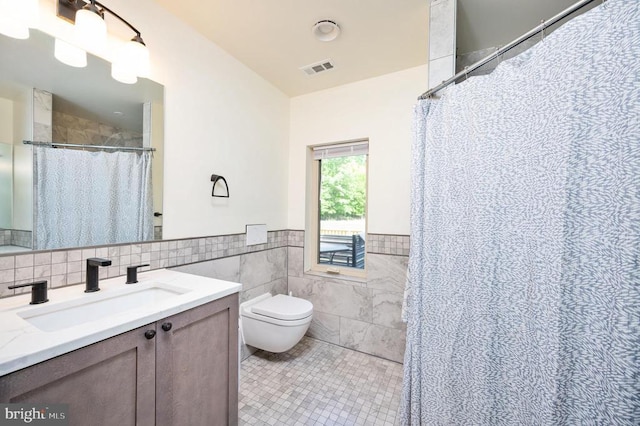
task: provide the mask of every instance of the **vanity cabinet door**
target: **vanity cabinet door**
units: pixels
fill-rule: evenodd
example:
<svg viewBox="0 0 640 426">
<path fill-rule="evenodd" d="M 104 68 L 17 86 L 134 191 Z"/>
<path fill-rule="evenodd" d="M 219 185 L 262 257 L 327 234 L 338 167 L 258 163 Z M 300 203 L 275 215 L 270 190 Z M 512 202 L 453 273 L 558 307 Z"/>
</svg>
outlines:
<svg viewBox="0 0 640 426">
<path fill-rule="evenodd" d="M 156 381 L 156 407 L 157 411 L 156 424 L 160 426 L 175 425 L 203 426 L 228 425 L 237 425 L 238 421 L 238 295 L 234 294 L 157 322 L 156 351 L 157 376 Z"/>
<path fill-rule="evenodd" d="M 0 402 L 7 403 L 33 402 L 38 403 L 60 403 L 69 405 L 68 414 L 69 424 L 74 426 L 101 425 L 99 426 L 153 425 L 155 408 L 155 339 L 146 339 L 143 334 L 150 329 L 155 330 L 155 323 L 125 333 L 7 375 L 0 378 Z"/>
</svg>

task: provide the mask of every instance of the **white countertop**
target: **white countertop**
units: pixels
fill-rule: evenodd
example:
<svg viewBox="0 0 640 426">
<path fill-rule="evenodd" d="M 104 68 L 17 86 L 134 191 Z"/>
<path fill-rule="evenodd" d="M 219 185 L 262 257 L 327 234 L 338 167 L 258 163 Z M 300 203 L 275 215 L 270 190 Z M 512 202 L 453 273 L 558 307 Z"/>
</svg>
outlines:
<svg viewBox="0 0 640 426">
<path fill-rule="evenodd" d="M 48 290 L 49 302 L 37 305 L 30 305 L 31 296 L 29 292 L 19 296 L 0 299 L 0 376 L 4 375 L 142 326 L 240 291 L 242 284 L 208 278 L 164 269 L 139 273 L 137 284 L 125 285 L 126 277 L 119 277 L 100 281 L 100 291 L 93 293 L 84 293 L 85 285 L 78 285 Z M 144 303 L 137 307 L 99 319 L 75 325 L 55 331 L 43 331 L 21 317 L 29 315 L 31 310 L 53 309 L 59 304 L 72 304 L 80 300 L 85 301 L 100 300 L 130 289 L 142 289 L 156 285 L 163 285 L 185 292 L 154 303 Z"/>
</svg>

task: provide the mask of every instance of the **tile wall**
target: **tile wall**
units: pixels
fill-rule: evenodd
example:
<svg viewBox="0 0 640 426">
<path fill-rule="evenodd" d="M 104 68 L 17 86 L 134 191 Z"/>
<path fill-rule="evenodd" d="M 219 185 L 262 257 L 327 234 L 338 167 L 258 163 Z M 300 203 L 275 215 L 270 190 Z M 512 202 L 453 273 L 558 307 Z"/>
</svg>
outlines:
<svg viewBox="0 0 640 426">
<path fill-rule="evenodd" d="M 0 298 L 29 291 L 29 288 L 9 290 L 7 286 L 43 279 L 48 280 L 51 288 L 84 283 L 86 259 L 90 257 L 104 257 L 112 260 L 112 266 L 99 269 L 101 279 L 126 275 L 127 266 L 149 263 L 142 271 L 170 267 L 183 272 L 242 283 L 241 302 L 265 293 L 285 294 L 292 290 L 294 295 L 310 300 L 314 305 L 314 317 L 307 335 L 317 339 L 402 363 L 405 344 L 405 325 L 400 318 L 408 258 L 409 236 L 369 234 L 367 242 L 367 280 L 338 279 L 332 276 L 313 275 L 303 272 L 304 230 L 269 231 L 267 244 L 247 247 L 244 234 L 97 247 L 68 250 L 40 251 L 31 253 L 0 256 Z M 252 348 L 242 347 L 243 359 L 250 355 Z"/>
<path fill-rule="evenodd" d="M 455 74 L 456 30 L 457 14 L 456 16 L 457 4 L 457 0 L 430 0 L 429 23 L 429 43 L 428 50 L 429 62 L 428 87 L 432 88 L 441 82 L 448 79 Z"/>
<path fill-rule="evenodd" d="M 52 111 L 53 107 L 53 97 L 51 93 L 46 91 L 34 88 L 33 91 L 33 124 L 32 133 L 33 141 L 44 142 L 49 142 L 53 141 Z"/>
<path fill-rule="evenodd" d="M 366 280 L 342 279 L 331 276 L 304 273 L 303 262 L 304 253 L 303 242 L 304 231 L 290 231 L 288 253 L 288 288 L 294 295 L 311 301 L 314 306 L 314 316 L 307 335 L 318 339 L 394 361 L 403 362 L 405 342 L 405 325 L 401 320 L 402 301 L 408 262 L 409 236 L 373 234 L 367 236 Z"/>
<path fill-rule="evenodd" d="M 142 133 L 129 131 L 103 123 L 87 119 L 63 112 L 54 110 L 52 116 L 53 130 L 53 141 L 76 144 L 85 144 L 115 146 L 134 147 L 142 147 L 143 140 Z"/>
<path fill-rule="evenodd" d="M 103 257 L 111 260 L 113 265 L 99 269 L 101 278 L 109 278 L 126 275 L 127 266 L 149 263 L 150 267 L 142 268 L 142 271 L 176 266 L 286 246 L 287 240 L 287 231 L 273 231 L 268 233 L 268 243 L 246 247 L 244 234 L 239 234 L 210 237 L 131 244 L 125 244 L 65 250 L 41 251 L 0 256 L 0 298 L 31 291 L 27 288 L 9 290 L 8 286 L 44 279 L 48 280 L 50 288 L 85 283 L 86 259 L 93 257 Z"/>
<path fill-rule="evenodd" d="M 28 248 L 32 248 L 32 232 L 30 231 L 15 230 L 9 229 L 0 229 L 0 246 L 8 245 L 21 247 Z"/>
<path fill-rule="evenodd" d="M 12 245 L 28 248 L 32 247 L 32 231 L 14 230 L 12 232 L 11 246 Z"/>
<path fill-rule="evenodd" d="M 154 226 L 154 240 L 162 240 L 162 226 Z"/>
<path fill-rule="evenodd" d="M 202 262 L 177 267 L 175 270 L 192 274 L 236 282 L 241 282 L 242 288 L 240 295 L 240 303 L 268 292 L 275 294 L 287 294 L 287 247 L 278 247 L 257 252 L 253 252 Z M 255 349 L 241 343 L 241 359 L 245 359 L 255 351 Z"/>
</svg>

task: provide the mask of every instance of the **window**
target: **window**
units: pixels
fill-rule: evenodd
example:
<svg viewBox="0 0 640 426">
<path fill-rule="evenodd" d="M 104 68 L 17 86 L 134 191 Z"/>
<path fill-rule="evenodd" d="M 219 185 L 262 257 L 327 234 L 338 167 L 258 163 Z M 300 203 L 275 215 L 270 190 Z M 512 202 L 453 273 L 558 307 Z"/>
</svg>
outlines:
<svg viewBox="0 0 640 426">
<path fill-rule="evenodd" d="M 314 214 L 311 223 L 314 228 L 310 230 L 313 235 L 308 241 L 311 247 L 312 269 L 325 272 L 359 276 L 363 275 L 365 264 L 367 193 L 367 175 L 368 141 L 355 142 L 325 146 L 313 147 L 313 161 L 314 191 L 311 209 Z"/>
</svg>

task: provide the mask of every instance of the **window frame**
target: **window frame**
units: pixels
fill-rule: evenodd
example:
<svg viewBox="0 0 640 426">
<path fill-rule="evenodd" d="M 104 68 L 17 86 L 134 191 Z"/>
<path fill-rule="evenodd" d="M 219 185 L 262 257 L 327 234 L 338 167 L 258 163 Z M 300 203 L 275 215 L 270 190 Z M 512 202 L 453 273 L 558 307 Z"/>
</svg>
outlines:
<svg viewBox="0 0 640 426">
<path fill-rule="evenodd" d="M 319 263 L 320 217 L 320 189 L 321 181 L 320 170 L 321 159 L 314 158 L 314 150 L 358 143 L 366 143 L 368 148 L 369 140 L 365 138 L 348 141 L 310 146 L 308 147 L 307 164 L 307 183 L 305 241 L 305 272 L 331 276 L 343 279 L 353 279 L 362 280 L 366 278 L 368 261 L 367 256 L 368 213 L 369 199 L 369 153 L 367 150 L 365 161 L 366 172 L 365 199 L 365 240 L 364 269 L 353 267 Z"/>
</svg>

